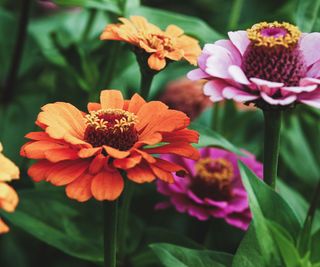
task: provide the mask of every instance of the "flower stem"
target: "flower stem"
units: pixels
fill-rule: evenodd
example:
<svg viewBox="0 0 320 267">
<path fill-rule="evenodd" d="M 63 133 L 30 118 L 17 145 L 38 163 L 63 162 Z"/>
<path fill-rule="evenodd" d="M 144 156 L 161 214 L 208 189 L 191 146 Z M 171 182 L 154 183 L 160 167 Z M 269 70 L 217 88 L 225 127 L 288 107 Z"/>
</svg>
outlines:
<svg viewBox="0 0 320 267">
<path fill-rule="evenodd" d="M 114 200 L 116 201 L 106 201 L 103 203 L 104 207 L 104 267 L 116 267 L 117 265 L 117 234 L 118 212 L 118 200 Z"/>
<path fill-rule="evenodd" d="M 14 49 L 11 63 L 7 78 L 6 78 L 2 95 L 1 100 L 2 103 L 6 103 L 10 102 L 14 94 L 14 89 L 16 82 L 23 53 L 27 31 L 30 10 L 31 8 L 31 0 L 23 0 L 21 6 L 17 35 Z"/>
<path fill-rule="evenodd" d="M 150 92 L 151 86 L 154 76 L 154 74 L 147 72 L 141 71 L 141 75 L 140 90 L 140 94 L 144 99 L 148 99 Z"/>
<path fill-rule="evenodd" d="M 219 132 L 220 128 L 220 110 L 221 106 L 219 107 L 218 103 L 214 103 L 213 107 L 212 108 L 212 122 L 211 126 L 213 131 L 215 131 Z"/>
<path fill-rule="evenodd" d="M 264 169 L 264 181 L 274 189 L 276 185 L 276 180 L 277 174 L 279 153 L 280 143 L 280 136 L 282 116 L 282 111 L 278 110 L 264 110 Z"/>
<path fill-rule="evenodd" d="M 90 9 L 89 11 L 89 15 L 88 20 L 83 33 L 82 36 L 82 41 L 86 41 L 87 40 L 92 28 L 97 14 L 97 10 L 95 9 Z"/>
<path fill-rule="evenodd" d="M 238 26 L 238 22 L 240 17 L 241 12 L 244 1 L 245 0 L 233 0 L 232 9 L 228 25 L 229 29 L 234 29 Z"/>
<path fill-rule="evenodd" d="M 127 179 L 126 185 L 126 189 L 123 196 L 123 199 L 119 221 L 119 258 L 122 262 L 124 260 L 125 254 L 126 240 L 128 228 L 128 220 L 131 203 L 134 191 L 134 184 L 130 181 Z"/>
</svg>

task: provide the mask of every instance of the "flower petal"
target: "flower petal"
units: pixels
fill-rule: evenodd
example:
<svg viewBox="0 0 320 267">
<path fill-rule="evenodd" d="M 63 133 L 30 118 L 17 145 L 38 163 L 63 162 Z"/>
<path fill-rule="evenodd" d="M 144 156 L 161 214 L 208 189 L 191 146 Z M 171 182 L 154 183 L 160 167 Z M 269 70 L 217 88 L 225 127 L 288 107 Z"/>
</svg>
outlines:
<svg viewBox="0 0 320 267">
<path fill-rule="evenodd" d="M 142 163 L 128 170 L 127 169 L 127 174 L 128 178 L 134 182 L 139 183 L 144 183 L 148 182 L 149 183 L 155 180 L 155 175 L 147 164 L 143 163 Z"/>
<path fill-rule="evenodd" d="M 91 185 L 93 177 L 93 176 L 89 174 L 83 174 L 75 180 L 66 186 L 66 193 L 69 198 L 74 199 L 80 202 L 83 202 L 89 200 L 92 196 L 91 189 Z"/>
<path fill-rule="evenodd" d="M 228 31 L 228 35 L 231 41 L 239 51 L 242 56 L 245 52 L 250 42 L 250 41 L 247 36 L 247 32 L 245 31 L 236 31 L 232 32 L 233 31 L 229 32 Z"/>
<path fill-rule="evenodd" d="M 161 58 L 155 53 L 153 53 L 148 59 L 148 64 L 151 69 L 158 71 L 162 70 L 166 65 L 166 61 L 165 58 Z"/>
<path fill-rule="evenodd" d="M 295 95 L 291 95 L 281 98 L 275 99 L 271 97 L 267 94 L 265 92 L 261 92 L 261 97 L 268 103 L 272 105 L 281 105 L 283 106 L 288 105 L 292 103 L 297 100 L 297 96 Z"/>
<path fill-rule="evenodd" d="M 320 33 L 316 32 L 312 32 L 314 33 L 307 33 L 301 38 L 300 45 L 301 50 L 304 56 L 305 61 L 308 67 L 309 66 L 313 64 L 320 59 L 320 51 L 319 47 L 320 43 Z"/>
<path fill-rule="evenodd" d="M 248 85 L 250 84 L 250 82 L 247 78 L 243 71 L 239 66 L 233 65 L 228 68 L 228 71 L 231 76 L 236 82 L 241 84 Z"/>
<path fill-rule="evenodd" d="M 259 98 L 259 96 L 257 95 L 251 94 L 240 89 L 239 89 L 229 86 L 224 89 L 222 95 L 227 99 L 232 99 L 239 102 L 245 102 L 254 100 Z"/>
<path fill-rule="evenodd" d="M 117 90 L 113 90 L 109 89 L 110 90 L 105 90 L 101 91 L 100 98 L 101 105 L 102 109 L 122 109 L 124 104 L 124 100 L 121 92 Z"/>
<path fill-rule="evenodd" d="M 217 80 L 212 80 L 207 82 L 204 87 L 204 94 L 210 97 L 210 100 L 213 102 L 217 102 L 223 100 L 224 98 L 222 94 L 223 89 L 226 87 L 226 83 L 220 80 L 216 79 Z"/>
</svg>

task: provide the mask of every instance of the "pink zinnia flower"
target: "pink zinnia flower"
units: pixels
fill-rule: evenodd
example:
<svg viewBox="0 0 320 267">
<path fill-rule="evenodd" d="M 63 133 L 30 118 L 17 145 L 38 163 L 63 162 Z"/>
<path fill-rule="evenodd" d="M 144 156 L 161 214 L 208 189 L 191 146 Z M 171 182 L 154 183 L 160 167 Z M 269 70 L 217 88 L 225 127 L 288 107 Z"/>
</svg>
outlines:
<svg viewBox="0 0 320 267">
<path fill-rule="evenodd" d="M 241 229 L 246 230 L 251 220 L 251 215 L 248 202 L 247 194 L 242 183 L 237 161 L 239 159 L 251 169 L 258 177 L 262 178 L 263 174 L 263 167 L 261 163 L 257 161 L 253 155 L 246 151 L 242 151 L 248 156 L 242 158 L 231 152 L 225 150 L 214 148 L 202 148 L 200 151 L 201 158 L 197 161 L 189 160 L 176 156 L 166 156 L 165 159 L 171 162 L 175 162 L 183 167 L 190 173 L 184 177 L 174 176 L 174 183 L 170 184 L 159 181 L 157 184 L 157 188 L 160 193 L 169 196 L 170 201 L 158 203 L 156 209 L 162 209 L 174 206 L 176 210 L 182 213 L 186 213 L 200 220 L 206 220 L 211 217 L 222 218 L 229 224 Z"/>
<path fill-rule="evenodd" d="M 320 33 L 301 33 L 297 27 L 287 23 L 280 23 L 276 22 L 270 23 L 262 22 L 245 31 L 228 32 L 229 40 L 220 40 L 212 44 L 206 44 L 198 60 L 199 68 L 188 73 L 188 77 L 192 80 L 205 79 L 209 80 L 204 87 L 204 92 L 214 102 L 226 99 L 232 99 L 239 102 L 252 102 L 262 108 L 269 108 L 273 106 L 293 106 L 297 101 L 320 109 Z"/>
</svg>

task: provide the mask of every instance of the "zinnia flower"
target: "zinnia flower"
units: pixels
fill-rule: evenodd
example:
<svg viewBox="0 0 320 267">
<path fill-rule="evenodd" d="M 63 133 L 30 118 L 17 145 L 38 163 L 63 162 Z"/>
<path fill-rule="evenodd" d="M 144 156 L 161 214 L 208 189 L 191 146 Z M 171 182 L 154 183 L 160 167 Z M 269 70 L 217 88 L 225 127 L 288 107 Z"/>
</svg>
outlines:
<svg viewBox="0 0 320 267">
<path fill-rule="evenodd" d="M 157 178 L 167 182 L 173 182 L 172 172 L 183 171 L 182 167 L 177 164 L 153 157 L 152 154 L 174 154 L 194 159 L 198 157 L 198 151 L 189 144 L 198 141 L 198 132 L 186 129 L 189 124 L 189 119 L 184 113 L 169 109 L 164 103 L 157 101 L 146 102 L 137 93 L 129 100 L 124 100 L 120 91 L 114 90 L 103 90 L 100 97 L 101 103 L 89 103 L 87 114 L 80 111 L 71 104 L 60 102 L 45 105 L 38 116 L 36 123 L 43 130 L 39 132 L 31 132 L 25 136 L 31 140 L 21 148 L 21 155 L 39 161 L 30 167 L 28 174 L 37 182 L 44 180 L 58 186 L 66 186 L 66 193 L 68 197 L 80 201 L 85 201 L 93 197 L 99 200 L 113 200 L 119 197 L 124 187 L 124 180 L 120 173 L 125 173 L 128 178 L 137 183 L 150 182 Z"/>
<path fill-rule="evenodd" d="M 157 204 L 156 208 L 161 209 L 174 206 L 176 210 L 182 213 L 186 213 L 200 220 L 206 220 L 211 217 L 222 218 L 229 224 L 244 230 L 246 230 L 251 220 L 251 215 L 248 202 L 247 194 L 243 186 L 238 166 L 237 160 L 240 159 L 259 177 L 263 177 L 263 167 L 261 163 L 257 162 L 254 156 L 247 151 L 243 151 L 247 156 L 242 158 L 231 152 L 215 148 L 202 148 L 200 151 L 201 158 L 197 161 L 192 161 L 176 156 L 165 156 L 161 158 L 183 166 L 189 173 L 184 177 L 174 175 L 174 184 L 168 184 L 158 181 L 157 186 L 159 192 L 169 197 L 169 201 L 162 202 Z"/>
<path fill-rule="evenodd" d="M 196 65 L 197 58 L 201 52 L 201 49 L 197 40 L 188 36 L 183 34 L 184 32 L 182 29 L 174 25 L 169 25 L 165 31 L 150 23 L 143 17 L 139 16 L 133 16 L 129 19 L 123 18 L 118 19 L 123 23 L 107 25 L 100 38 L 102 40 L 115 40 L 127 42 L 136 47 L 149 54 L 148 60 L 148 64 L 151 69 L 158 71 L 165 67 L 168 60 L 178 61 L 184 59 L 190 63 Z"/>
<path fill-rule="evenodd" d="M 0 142 L 0 208 L 8 212 L 13 212 L 18 204 L 18 196 L 14 189 L 6 183 L 15 179 L 19 179 L 19 170 L 17 166 L 2 154 L 3 148 Z M 5 233 L 9 231 L 8 226 L 0 219 L 0 234 Z"/>
<path fill-rule="evenodd" d="M 187 114 L 190 119 L 193 120 L 199 116 L 204 110 L 212 104 L 208 97 L 204 95 L 202 89 L 204 82 L 203 80 L 197 81 L 191 81 L 187 79 L 183 78 L 169 83 L 165 89 L 164 93 L 161 95 L 160 100 L 166 104 L 171 108 L 181 111 Z"/>
<path fill-rule="evenodd" d="M 291 106 L 300 102 L 320 109 L 320 91 L 319 87 L 320 81 L 320 33 L 301 33 L 298 28 L 288 23 L 280 23 L 276 22 L 270 23 L 262 22 L 245 31 L 229 32 L 229 40 L 220 40 L 212 44 L 206 44 L 198 61 L 199 68 L 190 72 L 188 76 L 191 80 L 205 79 L 209 80 L 204 87 L 204 92 L 214 102 L 224 99 L 231 99 L 241 102 L 253 102 L 261 108 L 270 108 L 274 106 Z"/>
</svg>

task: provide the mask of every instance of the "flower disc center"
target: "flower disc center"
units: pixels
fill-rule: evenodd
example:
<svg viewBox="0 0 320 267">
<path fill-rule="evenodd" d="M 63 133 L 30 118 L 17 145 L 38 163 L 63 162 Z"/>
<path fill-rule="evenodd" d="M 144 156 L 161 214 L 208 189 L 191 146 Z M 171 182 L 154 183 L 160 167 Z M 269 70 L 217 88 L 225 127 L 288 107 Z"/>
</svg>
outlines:
<svg viewBox="0 0 320 267">
<path fill-rule="evenodd" d="M 90 143 L 93 147 L 97 147 L 105 145 L 124 151 L 130 149 L 135 143 L 138 139 L 138 133 L 134 126 L 137 122 L 137 116 L 127 111 L 120 109 L 103 109 L 95 111 L 88 113 L 85 118 L 87 127 L 85 131 L 84 137 L 86 141 Z"/>
</svg>

